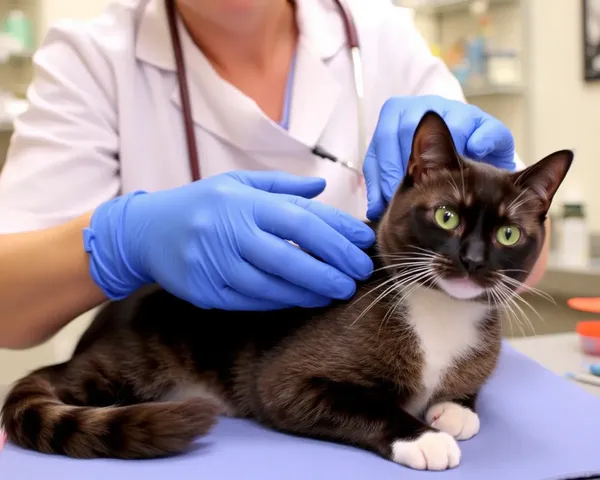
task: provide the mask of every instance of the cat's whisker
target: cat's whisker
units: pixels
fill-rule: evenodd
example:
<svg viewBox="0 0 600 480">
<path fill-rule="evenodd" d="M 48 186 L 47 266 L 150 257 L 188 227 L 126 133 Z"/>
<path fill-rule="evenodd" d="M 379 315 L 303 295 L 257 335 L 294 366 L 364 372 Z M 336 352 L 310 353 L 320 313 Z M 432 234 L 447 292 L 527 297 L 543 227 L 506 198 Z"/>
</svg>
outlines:
<svg viewBox="0 0 600 480">
<path fill-rule="evenodd" d="M 521 215 L 534 215 L 536 216 L 540 214 L 539 210 L 525 210 L 521 209 L 517 212 Z"/>
<path fill-rule="evenodd" d="M 494 288 L 490 289 L 496 296 L 500 300 L 499 304 L 506 313 L 511 315 L 512 319 L 520 327 L 523 334 L 524 334 L 521 327 L 522 322 L 520 318 L 516 313 L 515 310 L 510 301 L 510 299 L 513 294 L 512 290 L 506 288 L 501 282 L 497 282 Z"/>
<path fill-rule="evenodd" d="M 531 331 L 531 333 L 535 334 L 535 328 L 529 317 L 522 308 L 517 302 L 520 301 L 535 313 L 542 322 L 546 322 L 543 318 L 535 308 L 507 285 L 500 282 L 497 286 L 499 290 L 503 292 L 508 302 L 510 302 L 515 308 L 519 310 L 523 320 L 527 323 L 527 325 Z"/>
<path fill-rule="evenodd" d="M 498 298 L 493 289 L 486 289 L 486 292 L 487 302 L 494 310 L 499 312 L 500 314 L 504 313 L 501 308 L 499 302 Z M 511 322 L 510 318 L 508 323 L 511 329 L 511 335 L 513 331 L 512 320 Z"/>
<path fill-rule="evenodd" d="M 448 179 L 451 183 L 456 194 L 460 199 L 460 192 L 457 184 L 451 173 L 450 172 L 447 176 Z"/>
<path fill-rule="evenodd" d="M 382 328 L 386 325 L 389 320 L 394 314 L 400 305 L 402 305 L 403 301 L 402 289 L 400 287 L 392 300 L 392 305 L 388 310 L 380 323 L 378 330 L 378 337 L 380 334 Z"/>
<path fill-rule="evenodd" d="M 528 190 L 530 189 L 526 188 L 520 192 L 507 207 L 506 210 L 509 211 L 513 210 L 519 207 L 517 206 L 519 205 L 515 205 L 524 194 L 528 192 Z"/>
<path fill-rule="evenodd" d="M 379 333 L 382 327 L 389 319 L 393 314 L 397 308 L 402 303 L 402 299 L 406 297 L 404 290 L 417 282 L 417 285 L 427 280 L 428 277 L 435 273 L 434 269 L 431 267 L 425 270 L 417 270 L 410 272 L 412 275 L 403 282 L 399 282 L 395 284 L 387 290 L 362 312 L 359 318 L 362 316 L 377 303 L 397 289 L 398 293 L 394 296 L 394 300 L 399 297 L 400 297 L 398 301 L 392 303 L 392 305 L 388 309 L 380 324 L 378 332 Z M 357 320 L 352 324 L 356 323 Z"/>
<path fill-rule="evenodd" d="M 524 331 L 522 320 L 519 316 L 515 310 L 515 305 L 510 301 L 510 297 L 497 285 L 493 290 L 500 300 L 501 310 L 508 315 L 508 319 L 512 329 L 513 322 L 519 329 L 519 330 L 524 337 L 526 334 L 525 329 Z"/>
<path fill-rule="evenodd" d="M 520 207 L 526 204 L 531 198 L 532 197 L 525 197 L 518 202 L 514 204 L 508 208 L 507 209 L 508 212 L 511 213 L 519 209 L 519 207 Z M 519 213 L 522 213 L 522 211 L 519 211 Z"/>
<path fill-rule="evenodd" d="M 499 309 L 504 315 L 507 320 L 511 330 L 511 335 L 515 336 L 514 335 L 514 327 L 518 328 L 522 335 L 526 335 L 521 320 L 510 303 L 503 299 L 501 295 L 496 292 L 495 294 L 498 301 L 498 305 Z"/>
<path fill-rule="evenodd" d="M 520 197 L 526 193 L 528 189 L 526 188 L 527 189 L 523 189 L 508 206 L 507 209 L 511 208 L 515 202 L 517 202 L 520 198 Z"/>
<path fill-rule="evenodd" d="M 425 260 L 427 261 L 411 262 L 407 262 L 394 264 L 378 268 L 373 270 L 373 272 L 376 272 L 391 269 L 397 268 L 398 269 L 403 268 L 407 268 L 423 266 L 432 264 L 432 260 Z"/>
<path fill-rule="evenodd" d="M 354 321 L 351 325 L 352 326 L 355 324 L 363 317 L 376 305 L 383 300 L 394 291 L 399 290 L 402 284 L 396 283 L 390 287 L 382 294 L 378 297 L 368 306 L 364 309 Z"/>
<path fill-rule="evenodd" d="M 398 281 L 410 276 L 411 275 L 422 271 L 424 272 L 428 271 L 432 267 L 428 266 L 407 272 L 403 272 L 403 273 L 385 281 L 384 284 L 387 284 L 391 282 L 396 282 L 391 285 L 365 308 L 352 323 L 351 327 L 355 324 L 378 303 L 389 294 L 401 285 Z M 363 298 L 370 293 L 384 285 L 382 284 L 360 297 Z"/>
<path fill-rule="evenodd" d="M 439 257 L 433 256 L 399 256 L 397 257 L 390 257 L 387 259 L 385 259 L 389 262 L 402 261 L 418 261 L 422 262 L 425 261 L 429 261 L 437 259 Z"/>
<path fill-rule="evenodd" d="M 464 200 L 466 199 L 466 195 L 464 174 L 464 170 L 462 161 L 457 155 L 456 160 L 457 161 L 459 168 L 461 177 L 462 191 L 462 197 L 460 197 Z"/>
<path fill-rule="evenodd" d="M 388 322 L 395 312 L 398 306 L 402 304 L 404 299 L 416 288 L 420 285 L 425 284 L 432 277 L 441 277 L 434 269 L 430 269 L 429 271 L 415 276 L 407 285 L 399 285 L 399 292 L 395 295 L 394 300 L 396 300 L 386 313 L 379 326 L 378 335 L 383 326 Z M 404 292 L 408 288 L 415 284 L 417 285 L 411 289 L 409 293 Z"/>
<path fill-rule="evenodd" d="M 502 281 L 517 289 L 522 289 L 531 294 L 536 295 L 556 305 L 556 302 L 552 296 L 545 292 L 534 287 L 527 285 L 520 281 L 499 272 L 497 272 L 500 277 Z"/>
<path fill-rule="evenodd" d="M 520 317 L 525 325 L 529 330 L 532 334 L 535 334 L 535 328 L 529 317 L 525 312 L 522 307 L 518 304 L 515 297 L 509 297 L 509 302 L 519 311 L 520 315 Z"/>
<path fill-rule="evenodd" d="M 397 280 L 408 274 L 408 272 L 400 272 L 400 273 L 390 278 L 384 280 L 352 302 L 351 305 L 353 305 L 368 295 L 388 284 Z"/>
<path fill-rule="evenodd" d="M 416 246 L 410 245 L 412 246 L 405 247 L 408 249 L 402 251 L 390 253 L 384 253 L 380 252 L 373 255 L 375 256 L 386 257 L 401 255 L 410 254 L 417 254 L 421 252 L 431 255 L 438 255 L 436 252 L 423 248 Z M 413 248 L 416 251 L 412 251 Z"/>
<path fill-rule="evenodd" d="M 405 251 L 401 253 L 395 255 L 403 256 L 407 256 L 409 257 L 416 256 L 420 258 L 434 258 L 446 262 L 451 261 L 446 257 L 436 252 L 420 247 L 412 245 L 408 248 L 416 250 L 414 251 Z"/>
<path fill-rule="evenodd" d="M 430 262 L 435 260 L 444 261 L 445 259 L 438 255 L 430 255 L 419 254 L 415 255 L 407 255 L 387 256 L 386 261 L 389 262 L 422 262 Z M 386 268 L 391 268 L 398 263 L 394 263 L 389 265 L 385 265 L 376 270 Z"/>
<path fill-rule="evenodd" d="M 438 256 L 437 254 L 430 254 L 432 253 L 427 254 L 419 252 L 402 252 L 404 253 L 386 254 L 376 254 L 372 256 L 377 257 L 392 259 L 399 258 L 427 258 L 431 257 Z"/>
<path fill-rule="evenodd" d="M 410 245 L 408 248 L 414 249 L 422 252 L 434 255 L 440 255 L 431 250 L 427 249 L 414 245 Z"/>
<path fill-rule="evenodd" d="M 535 328 L 529 317 L 520 306 L 519 306 L 514 297 L 510 299 L 510 302 L 518 309 L 521 314 L 521 318 L 523 319 L 531 334 L 535 335 Z"/>
<path fill-rule="evenodd" d="M 509 282 L 508 280 L 504 279 L 509 285 L 517 289 L 522 288 L 525 292 L 538 297 L 542 298 L 547 301 L 553 304 L 553 305 L 557 305 L 556 301 L 552 296 L 547 293 L 540 290 L 534 287 L 532 287 L 517 281 L 513 282 Z"/>
<path fill-rule="evenodd" d="M 404 260 L 415 261 L 434 260 L 436 259 L 443 260 L 445 258 L 439 255 L 434 255 L 417 253 L 416 254 L 389 256 L 384 260 L 389 261 L 395 261 Z"/>
<path fill-rule="evenodd" d="M 521 302 L 534 312 L 539 319 L 545 324 L 545 320 L 533 306 L 518 293 L 517 292 L 513 292 L 512 298 L 516 301 L 520 301 Z M 503 285 L 509 290 L 511 288 L 507 285 Z"/>
<path fill-rule="evenodd" d="M 425 279 L 418 279 L 405 287 L 408 289 L 409 288 L 411 289 L 403 293 L 404 298 L 406 298 L 410 296 L 414 291 L 422 285 L 426 284 Z M 434 270 L 432 273 L 436 273 Z M 417 281 L 419 280 L 424 280 L 422 281 Z"/>
</svg>

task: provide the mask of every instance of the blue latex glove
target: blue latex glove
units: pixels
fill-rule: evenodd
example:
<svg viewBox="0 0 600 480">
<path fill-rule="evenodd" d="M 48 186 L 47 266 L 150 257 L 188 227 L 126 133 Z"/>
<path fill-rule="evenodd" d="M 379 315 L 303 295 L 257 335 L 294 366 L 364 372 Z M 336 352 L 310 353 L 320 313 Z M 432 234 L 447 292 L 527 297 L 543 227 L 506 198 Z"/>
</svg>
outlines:
<svg viewBox="0 0 600 480">
<path fill-rule="evenodd" d="M 146 283 L 158 283 L 173 294 L 200 307 L 234 310 L 267 310 L 294 306 L 313 307 L 326 305 L 333 299 L 346 299 L 355 292 L 355 279 L 364 279 L 371 274 L 373 265 L 369 257 L 358 247 L 365 248 L 374 243 L 374 231 L 362 222 L 338 210 L 310 199 L 325 190 L 324 179 L 299 177 L 277 172 L 234 172 L 206 179 L 177 188 L 153 193 L 137 192 L 119 197 L 100 206 L 93 214 L 90 226 L 84 233 L 85 248 L 90 255 L 90 270 L 93 279 L 110 299 L 124 298 Z M 318 260 L 284 240 L 291 240 L 322 260 Z"/>
<path fill-rule="evenodd" d="M 415 130 L 420 120 L 427 111 L 432 110 L 443 117 L 452 134 L 458 153 L 474 160 L 480 160 L 500 168 L 512 170 L 516 168 L 514 160 L 515 150 L 514 139 L 509 129 L 498 120 L 473 105 L 436 96 L 413 96 L 411 97 L 393 97 L 384 104 L 371 142 L 368 149 L 363 169 L 367 187 L 368 201 L 367 217 L 372 220 L 379 218 L 405 175 Z"/>
</svg>

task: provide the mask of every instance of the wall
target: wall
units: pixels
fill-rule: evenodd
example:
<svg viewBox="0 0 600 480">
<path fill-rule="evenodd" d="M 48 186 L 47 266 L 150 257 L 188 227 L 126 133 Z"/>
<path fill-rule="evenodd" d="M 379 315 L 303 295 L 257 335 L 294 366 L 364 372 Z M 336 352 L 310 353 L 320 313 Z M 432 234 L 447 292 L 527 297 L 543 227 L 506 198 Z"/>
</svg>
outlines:
<svg viewBox="0 0 600 480">
<path fill-rule="evenodd" d="M 86 20 L 99 14 L 110 2 L 109 0 L 39 0 L 40 5 L 38 30 L 39 38 L 43 38 L 48 28 L 55 22 L 63 18 L 78 19 Z"/>
<path fill-rule="evenodd" d="M 532 44 L 532 87 L 531 91 L 532 113 L 532 152 L 537 159 L 557 149 L 574 148 L 576 155 L 572 169 L 557 198 L 563 198 L 571 191 L 580 192 L 588 204 L 590 220 L 594 231 L 600 234 L 600 186 L 597 171 L 600 161 L 600 83 L 587 83 L 583 82 L 582 35 L 582 2 L 573 0 L 526 0 L 532 2 L 530 37 Z"/>
</svg>

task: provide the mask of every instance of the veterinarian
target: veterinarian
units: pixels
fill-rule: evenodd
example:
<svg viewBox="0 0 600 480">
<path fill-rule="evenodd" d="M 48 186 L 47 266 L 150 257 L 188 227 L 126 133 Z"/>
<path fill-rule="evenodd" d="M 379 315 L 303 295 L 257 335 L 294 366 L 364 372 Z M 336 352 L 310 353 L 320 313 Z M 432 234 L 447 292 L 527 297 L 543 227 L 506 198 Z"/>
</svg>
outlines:
<svg viewBox="0 0 600 480">
<path fill-rule="evenodd" d="M 356 280 L 368 277 L 374 267 L 362 249 L 373 243 L 374 235 L 360 220 L 378 218 L 404 175 L 414 130 L 424 111 L 432 109 L 444 115 L 461 153 L 506 169 L 521 168 L 510 132 L 502 123 L 475 107 L 465 104 L 460 85 L 440 60 L 433 56 L 416 28 L 409 11 L 392 6 L 389 0 L 345 0 L 346 17 L 333 0 L 143 0 L 123 0 L 111 4 L 99 18 L 87 23 L 65 22 L 52 28 L 34 58 L 34 78 L 28 93 L 30 108 L 17 119 L 7 160 L 0 178 L 0 348 L 26 348 L 44 341 L 75 317 L 108 299 L 123 298 L 146 283 L 158 282 L 173 293 L 201 307 L 254 310 L 323 305 L 353 295 Z M 348 38 L 348 17 L 359 39 L 360 64 Z M 530 282 L 536 282 L 546 265 L 544 253 Z M 313 253 L 319 261 L 283 240 L 291 240 Z M 358 86 L 354 68 L 360 68 L 362 84 Z"/>
</svg>

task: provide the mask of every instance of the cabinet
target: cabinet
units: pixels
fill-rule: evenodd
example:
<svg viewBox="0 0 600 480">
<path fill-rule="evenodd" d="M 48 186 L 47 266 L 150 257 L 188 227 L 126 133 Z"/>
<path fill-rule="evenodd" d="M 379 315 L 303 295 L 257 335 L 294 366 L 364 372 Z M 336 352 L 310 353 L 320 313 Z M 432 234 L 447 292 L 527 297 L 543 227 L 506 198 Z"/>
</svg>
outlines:
<svg viewBox="0 0 600 480">
<path fill-rule="evenodd" d="M 12 132 L 13 118 L 26 108 L 25 95 L 32 76 L 32 57 L 34 49 L 39 43 L 40 3 L 48 0 L 0 0 L 0 170 L 3 164 Z M 27 41 L 20 47 L 20 39 Z"/>
<path fill-rule="evenodd" d="M 393 0 L 396 5 L 413 9 L 416 25 L 430 45 L 441 52 L 443 58 L 453 70 L 463 85 L 465 96 L 470 103 L 475 104 L 504 122 L 511 130 L 514 136 L 518 153 L 525 163 L 531 162 L 530 128 L 531 118 L 530 92 L 529 49 L 531 42 L 529 36 L 528 21 L 531 5 L 527 0 Z M 458 74 L 459 70 L 451 61 L 456 61 L 456 52 L 461 50 L 456 46 L 471 40 L 480 31 L 482 18 L 486 18 L 489 34 L 486 38 L 488 50 L 493 53 L 494 66 L 487 60 L 485 78 L 474 85 L 465 80 Z M 519 76 L 517 81 L 500 83 L 492 81 L 502 74 L 502 61 L 513 59 Z M 468 50 L 465 54 L 468 69 Z M 490 66 L 494 68 L 494 72 L 490 71 Z"/>
<path fill-rule="evenodd" d="M 39 42 L 38 31 L 40 8 L 40 2 L 45 0 L 0 0 L 0 23 L 4 27 L 0 39 L 0 86 L 2 90 L 11 92 L 20 97 L 24 96 L 27 86 L 31 79 L 31 60 L 33 51 Z M 11 12 L 23 12 L 24 21 L 13 29 L 14 35 L 10 35 L 7 30 Z M 30 40 L 22 49 L 10 51 L 10 47 L 16 47 L 16 34 L 17 30 L 24 32 Z"/>
</svg>

